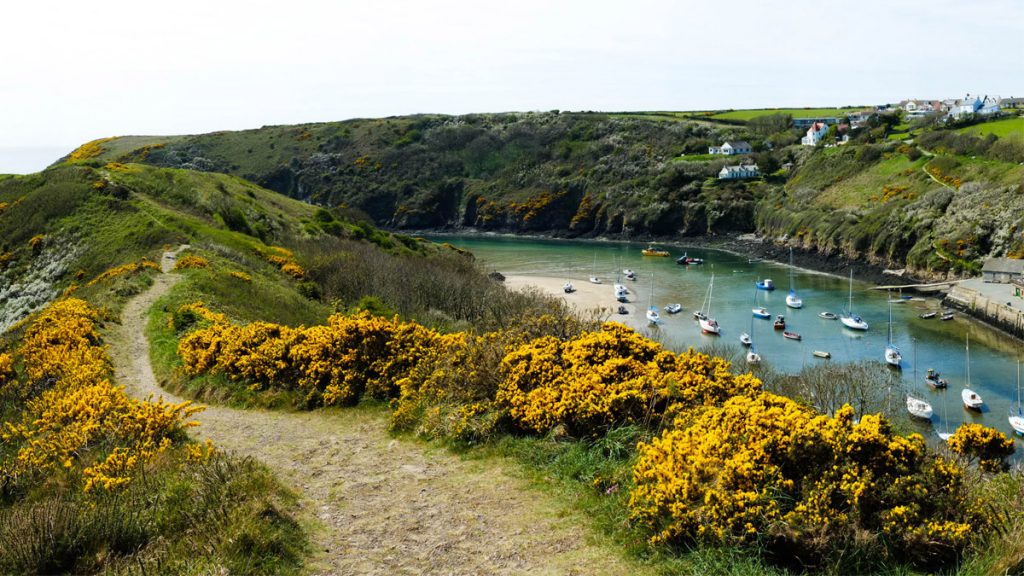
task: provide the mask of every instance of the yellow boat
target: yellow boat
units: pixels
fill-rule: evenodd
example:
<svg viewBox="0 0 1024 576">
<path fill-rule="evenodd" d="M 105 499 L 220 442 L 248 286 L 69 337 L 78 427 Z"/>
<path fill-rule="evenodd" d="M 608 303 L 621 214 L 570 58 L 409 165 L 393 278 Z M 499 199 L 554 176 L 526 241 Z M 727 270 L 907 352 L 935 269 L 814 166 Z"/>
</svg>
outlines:
<svg viewBox="0 0 1024 576">
<path fill-rule="evenodd" d="M 642 250 L 642 254 L 645 256 L 649 256 L 666 257 L 670 256 L 669 252 L 664 250 L 660 250 L 653 247 L 653 245 L 649 245 L 647 248 Z"/>
</svg>

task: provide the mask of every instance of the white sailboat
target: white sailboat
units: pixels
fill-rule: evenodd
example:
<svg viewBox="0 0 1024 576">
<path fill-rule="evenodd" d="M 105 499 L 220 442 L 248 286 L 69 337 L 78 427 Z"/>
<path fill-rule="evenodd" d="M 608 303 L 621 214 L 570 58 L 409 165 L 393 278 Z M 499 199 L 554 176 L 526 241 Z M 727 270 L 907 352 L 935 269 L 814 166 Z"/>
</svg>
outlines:
<svg viewBox="0 0 1024 576">
<path fill-rule="evenodd" d="M 892 342 L 892 305 L 890 299 L 889 308 L 888 331 L 888 342 L 885 348 L 884 355 L 884 359 L 888 364 L 897 368 L 900 368 L 902 357 L 900 351 Z"/>
<path fill-rule="evenodd" d="M 592 276 L 588 278 L 590 283 L 597 284 L 601 284 L 602 282 L 600 278 L 596 276 L 596 266 L 597 254 L 595 250 L 592 271 Z"/>
<path fill-rule="evenodd" d="M 791 247 L 790 249 L 790 267 L 789 271 L 790 289 L 788 294 L 785 299 L 787 307 L 797 309 L 802 308 L 803 304 L 802 299 L 799 298 L 795 290 L 793 276 L 793 252 Z"/>
<path fill-rule="evenodd" d="M 741 336 L 741 343 L 743 340 L 743 336 L 747 336 L 747 342 L 743 343 L 749 346 L 749 349 L 745 357 L 747 364 L 751 365 L 755 365 L 760 363 L 762 359 L 760 354 L 756 350 L 753 344 L 754 322 L 754 316 L 751 316 L 751 322 L 750 333 Z M 755 302 L 756 304 L 757 292 L 755 289 Z"/>
<path fill-rule="evenodd" d="M 656 308 L 653 304 L 654 284 L 654 274 L 652 273 L 651 295 L 649 301 L 649 306 L 646 313 L 646 317 L 649 323 L 656 325 L 660 322 L 660 316 Z"/>
<path fill-rule="evenodd" d="M 947 402 L 945 394 L 943 396 L 943 414 L 942 418 L 944 425 L 944 431 L 937 433 L 940 439 L 947 442 L 952 436 L 954 434 L 949 432 L 949 424 L 948 417 Z"/>
<path fill-rule="evenodd" d="M 698 319 L 699 324 L 702 332 L 708 334 L 719 335 L 721 330 L 719 325 L 715 319 L 711 315 L 711 310 L 713 293 L 714 273 L 712 273 L 709 285 L 707 303 L 707 309 L 703 317 Z"/>
<path fill-rule="evenodd" d="M 933 408 L 929 403 L 922 399 L 916 397 L 912 395 L 908 395 L 906 401 L 906 406 L 909 413 L 913 416 L 923 419 L 930 420 L 933 414 Z"/>
<path fill-rule="evenodd" d="M 1024 409 L 1022 409 L 1021 400 L 1020 362 L 1018 359 L 1017 366 L 1017 405 L 1015 409 L 1011 407 L 1008 413 L 1008 421 L 1016 433 L 1024 435 Z"/>
<path fill-rule="evenodd" d="M 970 389 L 970 369 L 969 346 L 969 334 L 966 338 L 965 352 L 966 358 L 965 362 L 966 382 L 965 388 L 961 392 L 962 399 L 964 406 L 968 409 L 980 411 L 983 407 L 984 403 L 980 395 Z"/>
<path fill-rule="evenodd" d="M 859 316 L 853 313 L 852 308 L 852 267 L 850 271 L 849 290 L 849 298 L 847 310 L 841 315 L 840 319 L 844 326 L 855 330 L 866 331 L 869 327 L 867 323 Z"/>
</svg>

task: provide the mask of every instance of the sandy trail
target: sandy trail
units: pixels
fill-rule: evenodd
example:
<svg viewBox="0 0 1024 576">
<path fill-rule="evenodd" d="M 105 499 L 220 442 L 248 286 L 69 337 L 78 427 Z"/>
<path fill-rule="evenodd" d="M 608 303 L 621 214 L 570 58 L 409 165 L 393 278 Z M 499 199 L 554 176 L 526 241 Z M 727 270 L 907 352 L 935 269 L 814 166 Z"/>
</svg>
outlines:
<svg viewBox="0 0 1024 576">
<path fill-rule="evenodd" d="M 213 440 L 218 447 L 263 461 L 299 493 L 306 524 L 314 526 L 312 537 L 316 549 L 309 571 L 316 574 L 400 575 L 407 574 L 467 575 L 476 574 L 638 574 L 646 571 L 608 548 L 587 542 L 586 519 L 550 496 L 529 487 L 526 482 L 505 472 L 501 461 L 471 462 L 417 442 L 392 439 L 386 432 L 387 416 L 380 411 L 354 409 L 341 412 L 286 413 L 210 406 L 196 418 L 203 423 L 194 435 Z M 182 400 L 160 388 L 153 374 L 145 330 L 147 310 L 180 279 L 175 274 L 164 273 L 143 293 L 129 300 L 122 313 L 122 322 L 107 335 L 117 379 L 135 397 L 153 396 L 176 402 Z M 162 263 L 165 273 L 173 266 L 173 253 L 167 253 Z"/>
</svg>

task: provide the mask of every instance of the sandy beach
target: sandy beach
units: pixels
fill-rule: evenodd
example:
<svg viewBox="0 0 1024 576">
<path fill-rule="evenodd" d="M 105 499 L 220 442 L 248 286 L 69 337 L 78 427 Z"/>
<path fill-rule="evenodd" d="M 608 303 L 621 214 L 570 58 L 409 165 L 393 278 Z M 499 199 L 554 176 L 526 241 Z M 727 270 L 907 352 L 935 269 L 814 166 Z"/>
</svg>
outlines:
<svg viewBox="0 0 1024 576">
<path fill-rule="evenodd" d="M 644 331 L 648 324 L 645 317 L 646 305 L 636 293 L 633 282 L 624 279 L 623 283 L 630 291 L 628 303 L 621 304 L 613 298 L 613 282 L 605 282 L 596 285 L 585 280 L 572 280 L 576 291 L 569 294 L 565 293 L 563 287 L 566 282 L 566 278 L 560 278 L 541 276 L 511 275 L 506 277 L 505 284 L 508 289 L 519 290 L 531 287 L 561 299 L 581 312 L 597 311 L 601 319 L 619 322 L 640 331 Z M 620 305 L 625 306 L 628 313 L 624 315 L 616 313 Z"/>
</svg>

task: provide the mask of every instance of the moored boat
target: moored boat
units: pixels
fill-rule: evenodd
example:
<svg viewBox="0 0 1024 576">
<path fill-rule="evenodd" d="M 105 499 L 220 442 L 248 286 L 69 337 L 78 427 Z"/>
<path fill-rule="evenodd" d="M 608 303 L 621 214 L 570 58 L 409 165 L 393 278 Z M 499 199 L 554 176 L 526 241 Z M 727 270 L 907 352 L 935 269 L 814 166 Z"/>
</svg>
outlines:
<svg viewBox="0 0 1024 576">
<path fill-rule="evenodd" d="M 953 312 L 947 312 L 942 314 L 942 315 L 939 320 L 946 321 L 951 320 L 955 317 Z"/>
<path fill-rule="evenodd" d="M 933 414 L 933 408 L 929 403 L 919 398 L 908 395 L 906 401 L 906 406 L 909 413 L 913 416 L 923 419 L 930 420 Z"/>
<path fill-rule="evenodd" d="M 752 349 L 747 352 L 746 357 L 746 361 L 748 364 L 755 365 L 760 363 L 762 359 L 760 355 Z"/>
<path fill-rule="evenodd" d="M 767 278 L 763 280 L 756 282 L 756 287 L 761 290 L 769 291 L 773 291 L 775 288 L 774 284 L 772 280 Z"/>
<path fill-rule="evenodd" d="M 571 293 L 575 291 L 576 290 L 572 283 L 571 282 L 567 282 L 563 287 L 563 291 L 566 293 Z"/>
<path fill-rule="evenodd" d="M 655 307 L 652 306 L 648 308 L 646 313 L 646 317 L 649 323 L 654 324 L 658 324 L 660 321 L 660 315 Z"/>
<path fill-rule="evenodd" d="M 752 315 L 755 317 L 765 319 L 769 319 L 771 316 L 769 312 L 766 308 L 762 307 L 757 307 L 752 309 Z"/>
<path fill-rule="evenodd" d="M 743 346 L 751 346 L 752 342 L 750 335 L 746 333 L 742 333 L 739 338 L 740 341 Z"/>
<path fill-rule="evenodd" d="M 685 253 L 677 259 L 676 258 L 676 263 L 680 265 L 699 265 L 704 263 L 704 260 L 700 258 L 689 257 L 687 253 Z"/>
<path fill-rule="evenodd" d="M 1024 435 L 1024 408 L 1022 408 L 1021 399 L 1020 361 L 1018 359 L 1017 368 L 1017 408 L 1011 407 L 1008 412 L 1008 421 L 1010 425 L 1017 434 Z"/>
<path fill-rule="evenodd" d="M 773 324 L 774 330 L 781 330 L 785 329 L 786 325 L 785 320 L 783 315 L 777 315 Z"/>
<path fill-rule="evenodd" d="M 823 311 L 818 314 L 819 317 L 823 319 L 834 320 L 838 318 L 838 317 L 835 313 L 828 311 Z"/>
<path fill-rule="evenodd" d="M 682 305 L 679 303 L 671 303 L 664 307 L 665 311 L 670 314 L 675 314 L 679 313 L 682 309 Z"/>
<path fill-rule="evenodd" d="M 667 257 L 671 255 L 668 251 L 655 248 L 653 245 L 649 245 L 649 246 L 641 251 L 644 256 Z"/>
<path fill-rule="evenodd" d="M 852 311 L 852 268 L 850 271 L 848 308 L 845 313 L 840 317 L 840 320 L 845 327 L 855 330 L 866 331 L 869 327 L 868 323 L 864 321 L 861 317 Z"/>
<path fill-rule="evenodd" d="M 588 279 L 590 283 L 597 284 L 601 284 L 602 282 L 599 277 L 593 276 L 592 276 Z"/>
<path fill-rule="evenodd" d="M 797 295 L 793 275 L 793 252 L 791 247 L 790 250 L 790 266 L 789 270 L 790 290 L 785 300 L 787 308 L 800 309 L 803 305 L 802 299 Z"/>
<path fill-rule="evenodd" d="M 972 410 L 981 411 L 984 403 L 980 395 L 968 388 L 964 388 L 961 393 L 962 399 L 965 407 Z"/>
<path fill-rule="evenodd" d="M 936 389 L 942 389 L 947 388 L 948 384 L 947 379 L 941 378 L 939 372 L 938 372 L 932 368 L 928 368 L 925 377 L 925 383 Z"/>
<path fill-rule="evenodd" d="M 937 312 L 933 311 L 929 312 L 923 313 L 919 315 L 919 318 L 923 319 L 927 319 L 934 318 L 937 314 Z"/>
<path fill-rule="evenodd" d="M 783 336 L 788 339 L 798 341 L 802 340 L 801 335 L 797 333 L 789 331 L 784 331 Z"/>
<path fill-rule="evenodd" d="M 623 269 L 622 273 L 627 279 L 636 281 L 636 275 L 635 271 L 632 270 L 627 268 L 628 269 Z"/>
<path fill-rule="evenodd" d="M 830 359 L 831 358 L 831 354 L 826 351 L 816 350 L 812 352 L 813 356 L 820 358 L 826 359 Z"/>
</svg>

